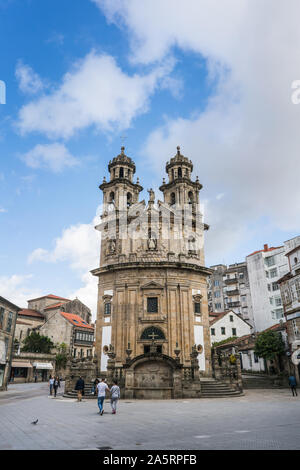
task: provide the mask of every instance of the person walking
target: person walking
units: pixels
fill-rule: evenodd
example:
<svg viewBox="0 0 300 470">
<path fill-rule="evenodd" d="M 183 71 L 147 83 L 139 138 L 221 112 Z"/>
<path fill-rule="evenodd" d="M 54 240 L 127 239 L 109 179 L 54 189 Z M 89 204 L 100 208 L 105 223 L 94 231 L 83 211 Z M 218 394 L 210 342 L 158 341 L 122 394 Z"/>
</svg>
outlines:
<svg viewBox="0 0 300 470">
<path fill-rule="evenodd" d="M 297 384 L 296 379 L 294 375 L 290 375 L 292 376 L 289 376 L 289 385 L 292 391 L 293 396 L 298 396 L 297 393 Z"/>
<path fill-rule="evenodd" d="M 96 378 L 93 383 L 92 390 L 92 394 L 95 395 L 96 395 L 97 387 L 97 386 L 99 382 L 100 381 Z"/>
<path fill-rule="evenodd" d="M 120 389 L 118 385 L 116 380 L 114 380 L 113 383 L 113 385 L 110 390 L 111 394 L 111 402 L 112 414 L 116 414 L 116 411 L 117 403 L 120 398 Z"/>
<path fill-rule="evenodd" d="M 38 377 L 36 372 L 34 378 L 36 384 Z"/>
<path fill-rule="evenodd" d="M 59 388 L 60 386 L 60 380 L 58 376 L 56 376 L 54 380 L 53 386 L 54 392 L 54 397 L 56 397 L 57 393 L 58 386 Z"/>
<path fill-rule="evenodd" d="M 104 411 L 104 401 L 106 394 L 106 390 L 110 391 L 108 386 L 103 379 L 100 379 L 100 381 L 97 386 L 98 396 L 98 400 L 99 414 L 102 415 L 103 415 Z"/>
<path fill-rule="evenodd" d="M 54 378 L 50 375 L 49 383 L 50 389 L 50 396 L 52 396 L 53 386 L 54 382 Z"/>
<path fill-rule="evenodd" d="M 75 390 L 77 390 L 77 394 L 78 400 L 76 401 L 81 402 L 82 400 L 82 396 L 84 393 L 84 388 L 85 384 L 83 379 L 81 375 L 80 377 L 77 381 L 75 386 Z"/>
</svg>

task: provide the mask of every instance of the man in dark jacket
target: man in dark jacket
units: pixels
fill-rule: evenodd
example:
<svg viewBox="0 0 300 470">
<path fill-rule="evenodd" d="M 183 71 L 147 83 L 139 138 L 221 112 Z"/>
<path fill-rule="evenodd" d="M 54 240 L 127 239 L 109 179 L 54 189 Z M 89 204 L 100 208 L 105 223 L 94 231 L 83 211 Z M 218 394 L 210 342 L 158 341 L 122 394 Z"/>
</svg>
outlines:
<svg viewBox="0 0 300 470">
<path fill-rule="evenodd" d="M 290 376 L 289 377 L 289 385 L 292 391 L 293 396 L 297 396 L 297 391 L 296 387 L 297 385 L 296 378 L 292 375 Z"/>
<path fill-rule="evenodd" d="M 84 393 L 84 388 L 85 384 L 83 379 L 81 375 L 80 377 L 76 383 L 75 390 L 77 390 L 78 401 L 80 401 L 82 400 L 82 396 Z"/>
</svg>

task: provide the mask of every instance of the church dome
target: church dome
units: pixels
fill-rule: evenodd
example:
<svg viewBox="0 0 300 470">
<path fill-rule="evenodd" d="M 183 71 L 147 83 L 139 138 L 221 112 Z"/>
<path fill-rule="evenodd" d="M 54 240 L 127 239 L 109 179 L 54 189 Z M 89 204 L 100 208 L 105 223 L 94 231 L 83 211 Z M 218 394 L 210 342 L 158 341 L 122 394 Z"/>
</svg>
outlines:
<svg viewBox="0 0 300 470">
<path fill-rule="evenodd" d="M 177 146 L 177 151 L 176 155 L 172 158 L 170 160 L 166 165 L 166 171 L 168 172 L 169 169 L 175 166 L 179 165 L 183 165 L 190 168 L 191 171 L 193 171 L 193 166 L 192 161 L 188 159 L 188 158 L 181 154 L 180 150 L 180 146 Z"/>
<path fill-rule="evenodd" d="M 134 161 L 129 157 L 125 154 L 125 148 L 123 145 L 121 148 L 121 153 L 114 158 L 113 159 L 113 160 L 109 162 L 108 169 L 109 171 L 116 166 L 120 166 L 120 165 L 131 168 L 135 174 L 136 169 Z"/>
</svg>

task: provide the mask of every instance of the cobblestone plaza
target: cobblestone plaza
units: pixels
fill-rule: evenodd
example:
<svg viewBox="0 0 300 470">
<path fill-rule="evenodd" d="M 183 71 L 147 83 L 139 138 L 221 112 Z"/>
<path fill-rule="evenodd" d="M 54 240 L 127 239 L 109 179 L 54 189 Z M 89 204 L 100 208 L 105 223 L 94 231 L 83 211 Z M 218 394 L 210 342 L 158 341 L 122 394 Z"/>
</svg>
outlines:
<svg viewBox="0 0 300 470">
<path fill-rule="evenodd" d="M 140 449 L 153 450 L 208 450 L 227 449 L 238 450 L 254 449 L 285 450 L 300 449 L 300 397 L 292 397 L 289 389 L 275 390 L 247 390 L 244 396 L 231 398 L 174 400 L 120 400 L 117 415 L 111 415 L 109 400 L 105 404 L 105 412 L 103 416 L 98 415 L 97 400 L 83 400 L 80 404 L 76 400 L 63 398 L 61 389 L 56 399 L 49 397 L 47 383 L 9 385 L 8 392 L 2 392 L 0 398 L 0 449 L 63 450 L 91 450 L 109 446 L 114 450 L 136 450 Z M 30 424 L 38 418 L 37 425 Z"/>
</svg>

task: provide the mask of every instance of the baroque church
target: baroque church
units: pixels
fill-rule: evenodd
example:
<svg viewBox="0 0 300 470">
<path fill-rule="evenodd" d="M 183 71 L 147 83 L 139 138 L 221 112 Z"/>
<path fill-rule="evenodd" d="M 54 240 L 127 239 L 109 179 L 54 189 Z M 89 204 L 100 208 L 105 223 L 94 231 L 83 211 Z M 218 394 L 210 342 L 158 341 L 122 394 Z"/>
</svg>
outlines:
<svg viewBox="0 0 300 470">
<path fill-rule="evenodd" d="M 123 146 L 119 155 L 108 163 L 109 180 L 104 179 L 99 188 L 103 193 L 103 207 L 100 224 L 95 228 L 101 232 L 100 266 L 91 273 L 98 278 L 98 306 L 96 328 L 96 352 L 98 376 L 117 377 L 126 398 L 175 398 L 200 396 L 201 377 L 211 377 L 211 356 L 207 293 L 207 278 L 212 271 L 204 266 L 204 231 L 209 228 L 203 222 L 199 204 L 199 194 L 202 187 L 198 179 L 192 179 L 193 166 L 192 161 L 182 155 L 179 146 L 175 156 L 166 163 L 167 182 L 163 179 L 160 189 L 164 200 L 156 200 L 154 190 L 148 189 L 149 201 L 140 200 L 140 194 L 143 189 L 137 177 L 135 181 L 136 167 L 134 161 L 127 155 Z"/>
</svg>

